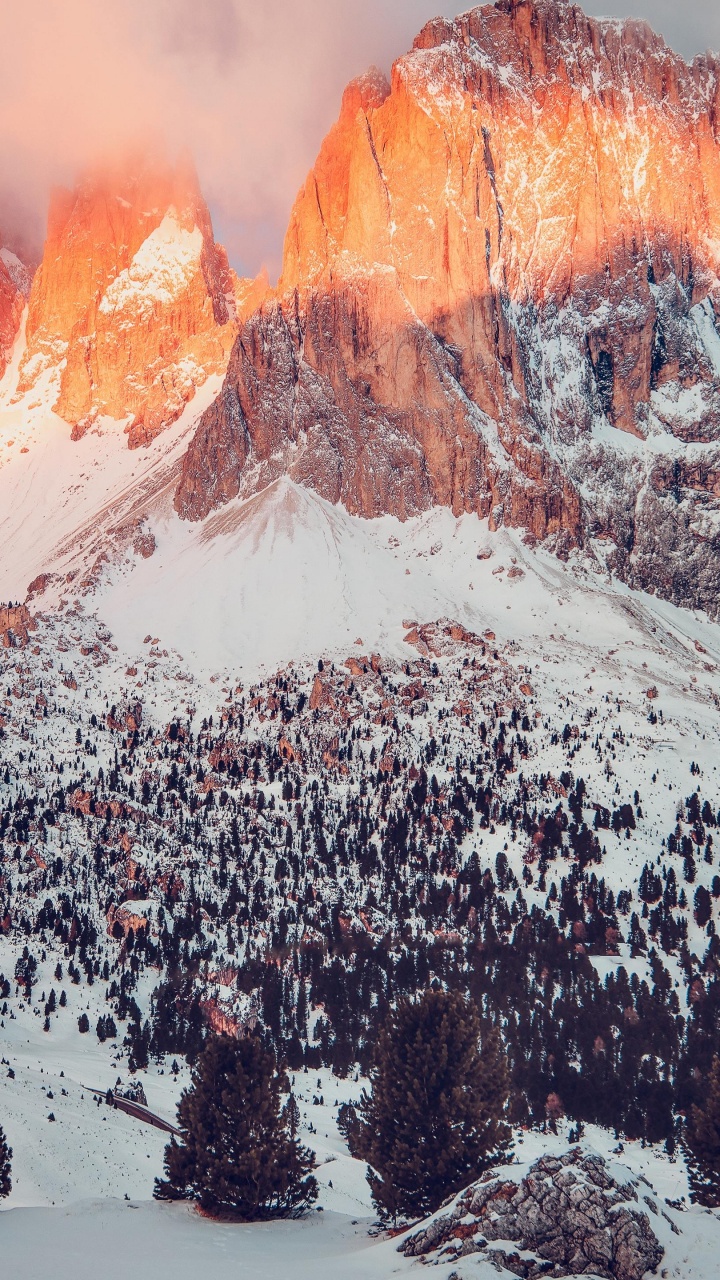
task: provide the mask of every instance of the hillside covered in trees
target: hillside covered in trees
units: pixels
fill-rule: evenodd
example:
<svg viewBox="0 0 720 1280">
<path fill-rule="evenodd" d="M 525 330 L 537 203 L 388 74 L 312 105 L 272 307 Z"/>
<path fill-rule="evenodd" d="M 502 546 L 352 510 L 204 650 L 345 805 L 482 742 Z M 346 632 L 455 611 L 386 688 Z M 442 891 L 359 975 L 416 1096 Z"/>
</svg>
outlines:
<svg viewBox="0 0 720 1280">
<path fill-rule="evenodd" d="M 408 625 L 406 662 L 357 651 L 346 660 L 293 665 L 253 685 L 225 684 L 211 714 L 198 713 L 189 685 L 182 713 L 168 714 L 168 671 L 176 709 L 184 677 L 149 636 L 144 670 L 130 667 L 114 703 L 109 689 L 113 647 L 110 636 L 79 611 L 41 622 L 29 646 L 5 648 L 0 811 L 0 925 L 16 960 L 0 978 L 3 1017 L 21 1003 L 38 1011 L 49 1037 L 65 1016 L 68 985 L 101 987 L 107 1012 L 77 1033 L 117 1040 L 132 1069 L 142 1070 L 154 1055 L 197 1056 L 208 1030 L 261 1029 L 292 1068 L 329 1066 L 339 1075 L 370 1068 L 378 1025 L 396 999 L 437 983 L 474 996 L 486 1026 L 498 1027 L 510 1058 L 512 1122 L 542 1124 L 560 1114 L 674 1148 L 680 1117 L 701 1098 L 703 1080 L 720 1048 L 720 946 L 716 933 L 720 880 L 715 847 L 720 801 L 711 763 L 717 710 L 711 702 L 693 728 L 660 706 L 656 687 L 628 695 L 609 679 L 588 691 L 559 670 L 554 678 L 566 691 L 556 696 L 535 655 L 447 620 Z M 56 958 L 53 987 L 38 989 L 37 964 Z M 676 742 L 670 770 L 664 765 L 670 739 Z"/>
</svg>

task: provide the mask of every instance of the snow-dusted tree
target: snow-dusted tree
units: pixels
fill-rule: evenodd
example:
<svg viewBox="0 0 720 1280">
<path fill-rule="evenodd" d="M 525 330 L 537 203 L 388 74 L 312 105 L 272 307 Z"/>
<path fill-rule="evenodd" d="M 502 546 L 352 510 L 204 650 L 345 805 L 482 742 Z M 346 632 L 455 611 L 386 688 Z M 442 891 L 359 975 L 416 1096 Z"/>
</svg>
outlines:
<svg viewBox="0 0 720 1280">
<path fill-rule="evenodd" d="M 372 1198 L 383 1220 L 407 1219 L 433 1212 L 450 1195 L 459 1191 L 491 1164 L 507 1144 L 509 1132 L 502 1118 L 508 1095 L 508 1070 L 496 1033 L 490 1033 L 480 1048 L 481 1026 L 475 1005 L 458 993 L 428 991 L 419 1001 L 401 1000 L 379 1037 L 370 1095 L 363 1093 L 356 1146 L 359 1155 L 368 1162 Z"/>
<path fill-rule="evenodd" d="M 687 1120 L 685 1137 L 689 1156 L 691 1197 L 697 1202 L 708 1207 L 720 1207 L 720 1058 L 714 1057 L 702 1106 L 692 1106 Z"/>
<path fill-rule="evenodd" d="M 181 1143 L 172 1140 L 165 1153 L 166 1180 L 155 1180 L 156 1199 L 195 1199 L 206 1212 L 240 1222 L 299 1216 L 317 1197 L 317 1182 L 311 1174 L 313 1155 L 290 1133 L 287 1110 L 281 1112 L 280 1099 L 287 1078 L 278 1070 L 274 1055 L 256 1035 L 237 1040 L 223 1035 L 211 1037 L 193 1069 L 191 1087 L 182 1094 L 178 1109 Z"/>
<path fill-rule="evenodd" d="M 12 1188 L 11 1175 L 11 1161 L 13 1153 L 7 1142 L 3 1129 L 0 1126 L 0 1199 L 5 1198 L 10 1194 Z"/>
<path fill-rule="evenodd" d="M 290 1135 L 293 1139 L 296 1137 L 300 1124 L 300 1112 L 298 1104 L 294 1094 L 290 1093 L 289 1097 L 282 1114 L 288 1128 Z"/>
</svg>

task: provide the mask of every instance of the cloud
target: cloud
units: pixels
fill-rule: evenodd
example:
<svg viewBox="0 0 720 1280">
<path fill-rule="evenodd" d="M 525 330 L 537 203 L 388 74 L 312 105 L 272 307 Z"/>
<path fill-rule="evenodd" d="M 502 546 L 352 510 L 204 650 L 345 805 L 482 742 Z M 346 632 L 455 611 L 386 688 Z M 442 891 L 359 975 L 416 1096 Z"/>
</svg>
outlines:
<svg viewBox="0 0 720 1280">
<path fill-rule="evenodd" d="M 0 47 L 3 51 L 3 74 L 0 84 L 0 222 L 15 235 L 40 238 L 50 184 L 73 181 L 77 172 L 93 159 L 139 139 L 162 140 L 169 147 L 190 146 L 219 231 L 239 268 L 254 272 L 264 261 L 277 270 L 282 236 L 293 199 L 338 108 L 344 83 L 374 62 L 387 68 L 428 18 L 441 11 L 451 15 L 468 5 L 417 0 L 158 0 L 4 0 L 0 9 Z M 686 0 L 681 13 L 675 0 L 633 0 L 632 5 L 604 0 L 590 10 L 645 15 L 688 55 L 710 43 L 720 46 L 720 17 L 714 1 Z"/>
</svg>

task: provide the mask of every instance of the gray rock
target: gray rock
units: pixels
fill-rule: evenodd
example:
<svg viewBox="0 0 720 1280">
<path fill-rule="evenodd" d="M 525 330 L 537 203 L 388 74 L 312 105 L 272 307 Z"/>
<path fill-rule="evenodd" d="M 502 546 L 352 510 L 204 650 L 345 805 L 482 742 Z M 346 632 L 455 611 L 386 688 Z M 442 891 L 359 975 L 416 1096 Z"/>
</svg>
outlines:
<svg viewBox="0 0 720 1280">
<path fill-rule="evenodd" d="M 647 1271 L 655 1271 L 664 1254 L 647 1214 L 634 1207 L 639 1202 L 637 1187 L 631 1183 L 621 1185 L 614 1181 L 603 1158 L 575 1147 L 561 1158 L 543 1157 L 534 1164 L 522 1182 L 488 1176 L 463 1192 L 451 1209 L 414 1232 L 398 1246 L 408 1256 L 446 1261 L 475 1252 L 497 1267 L 501 1265 L 524 1280 L 590 1274 L 613 1280 L 642 1280 Z M 490 1241 L 513 1242 L 518 1252 L 489 1247 Z M 657 1203 L 648 1196 L 642 1196 L 650 1211 L 657 1216 Z"/>
</svg>

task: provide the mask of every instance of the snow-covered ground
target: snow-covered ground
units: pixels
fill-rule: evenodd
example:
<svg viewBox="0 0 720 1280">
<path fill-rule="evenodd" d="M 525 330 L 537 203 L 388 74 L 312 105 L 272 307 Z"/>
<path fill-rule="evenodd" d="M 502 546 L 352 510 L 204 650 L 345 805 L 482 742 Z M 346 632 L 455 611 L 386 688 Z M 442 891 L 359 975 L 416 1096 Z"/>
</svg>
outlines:
<svg viewBox="0 0 720 1280">
<path fill-rule="evenodd" d="M 282 479 L 248 501 L 235 500 L 198 524 L 179 520 L 171 504 L 180 464 L 198 417 L 218 392 L 219 379 L 209 378 L 177 422 L 145 448 L 129 450 L 122 425 L 103 418 L 78 442 L 51 409 L 58 389 L 49 373 L 21 400 L 15 392 L 23 344 L 22 333 L 0 390 L 0 599 L 23 600 L 29 583 L 41 573 L 54 573 L 55 580 L 36 604 L 40 608 L 77 598 L 110 627 L 123 656 L 136 657 L 148 632 L 182 655 L 195 674 L 206 676 L 232 670 L 248 680 L 290 662 L 344 651 L 360 637 L 364 646 L 398 658 L 406 655 L 404 621 L 452 616 L 478 632 L 490 626 L 502 643 L 510 639 L 536 647 L 554 644 L 570 658 L 573 678 L 578 667 L 612 668 L 622 675 L 641 649 L 665 659 L 669 675 L 682 669 L 701 697 L 720 690 L 715 671 L 705 670 L 720 661 L 720 630 L 701 615 L 678 609 L 604 578 L 589 556 L 574 555 L 567 564 L 526 546 L 522 530 L 488 531 L 487 522 L 438 508 L 404 524 L 391 517 L 372 521 L 356 518 L 302 487 Z M 134 531 L 142 533 L 154 552 L 146 556 L 133 546 Z"/>
<path fill-rule="evenodd" d="M 191 1074 L 185 1063 L 170 1056 L 134 1076 L 128 1072 L 126 1051 L 122 1049 L 123 1026 L 117 1038 L 100 1043 L 94 1031 L 98 1018 L 108 1013 L 104 984 L 75 986 L 64 972 L 60 980 L 53 975 L 58 955 L 54 951 L 39 966 L 34 1005 L 30 1006 L 14 988 L 7 1002 L 8 1012 L 0 1021 L 0 1120 L 13 1151 L 13 1189 L 6 1205 L 12 1208 L 62 1206 L 84 1199 L 103 1197 L 151 1199 L 155 1177 L 162 1174 L 162 1158 L 168 1135 L 102 1103 L 98 1105 L 93 1089 L 103 1094 L 119 1080 L 124 1087 L 136 1078 L 142 1082 L 150 1111 L 174 1124 L 177 1101 Z M 328 1069 L 290 1073 L 291 1086 L 300 1106 L 302 1137 L 316 1151 L 323 1206 L 354 1217 L 373 1213 L 363 1165 L 351 1158 L 335 1124 L 338 1107 L 344 1102 L 358 1101 L 364 1082 L 353 1076 L 338 1080 Z M 51 1030 L 43 1031 L 43 992 L 65 990 L 68 1004 L 51 1015 Z M 12 974 L 16 952 L 8 939 L 0 937 L 0 972 Z M 81 1034 L 76 1021 L 84 1011 L 89 1016 L 90 1032 Z M 146 979 L 137 994 L 143 1004 L 150 994 Z"/>
<path fill-rule="evenodd" d="M 206 1276 L 215 1280 L 332 1280 L 344 1275 L 355 1280 L 387 1280 L 396 1275 L 424 1274 L 423 1262 L 399 1256 L 395 1240 L 369 1236 L 367 1223 L 334 1211 L 315 1212 L 302 1222 L 229 1226 L 204 1220 L 187 1207 L 148 1202 L 96 1199 L 73 1204 L 64 1209 L 16 1209 L 1 1215 L 3 1273 L 21 1280 L 45 1280 L 50 1275 L 62 1280 L 95 1280 L 99 1272 L 108 1280 L 125 1280 L 129 1271 L 136 1280 L 154 1280 L 158 1277 L 186 1280 Z M 716 1276 L 720 1229 L 716 1216 L 694 1210 L 673 1216 L 683 1232 L 677 1237 L 667 1230 L 667 1250 L 659 1273 L 669 1280 L 712 1280 Z M 432 1268 L 431 1274 L 439 1280 L 511 1280 L 511 1272 L 471 1257 Z"/>
<path fill-rule="evenodd" d="M 319 1205 L 301 1222 L 231 1226 L 210 1221 L 186 1206 L 152 1202 L 153 1179 L 161 1174 L 166 1135 L 94 1100 L 90 1086 L 104 1089 L 129 1073 L 110 1043 L 99 1045 L 94 1035 L 78 1033 L 75 1015 L 86 1009 L 91 1019 L 108 1008 L 100 997 L 94 1010 L 86 988 L 68 986 L 69 1008 L 44 1033 L 41 1018 L 12 998 L 15 1015 L 1 1026 L 0 1118 L 14 1148 L 12 1193 L 0 1216 L 1 1274 L 19 1280 L 96 1280 L 99 1268 L 106 1280 L 125 1280 L 130 1268 L 135 1280 L 155 1280 L 159 1276 L 192 1280 L 203 1274 L 215 1280 L 334 1280 L 340 1274 L 364 1280 L 381 1280 L 421 1269 L 424 1263 L 400 1256 L 395 1239 L 377 1233 L 363 1164 L 351 1158 L 336 1126 L 337 1107 L 344 1101 L 357 1101 L 365 1081 L 336 1078 L 328 1071 L 298 1072 L 291 1078 L 302 1116 L 300 1138 L 316 1151 Z M 682 1159 L 672 1160 L 660 1149 L 627 1142 L 621 1152 L 611 1134 L 589 1127 L 585 1145 L 648 1180 L 680 1234 L 667 1230 L 662 1275 L 675 1280 L 713 1280 L 720 1243 L 720 1215 L 687 1205 L 687 1177 Z M 170 1119 L 189 1070 L 183 1064 L 176 1078 L 169 1059 L 141 1074 L 150 1109 Z M 515 1136 L 513 1161 L 525 1167 L 542 1154 L 563 1152 L 568 1137 L 520 1131 Z M 440 1280 L 454 1272 L 463 1280 L 497 1280 L 497 1270 L 471 1257 L 433 1270 Z"/>
<path fill-rule="evenodd" d="M 104 666 L 86 659 L 87 682 L 62 691 L 68 705 L 90 693 L 102 704 L 137 695 L 159 719 L 191 700 L 199 716 L 217 708 L 237 679 L 247 682 L 284 664 L 375 651 L 399 660 L 418 656 L 405 639 L 409 624 L 450 616 L 478 634 L 490 629 L 527 669 L 536 715 L 554 722 L 564 711 L 597 715 L 618 734 L 612 753 L 600 760 L 591 741 L 598 722 L 588 719 L 588 742 L 578 745 L 578 764 L 606 804 L 639 788 L 649 818 L 630 846 L 608 831 L 604 875 L 615 890 L 632 880 L 674 824 L 676 801 L 692 790 L 697 776 L 717 808 L 720 729 L 720 625 L 607 580 L 579 556 L 564 565 L 511 530 L 491 533 L 484 522 L 438 510 L 410 522 L 359 520 L 285 480 L 245 503 L 236 501 L 198 525 L 182 524 L 172 510 L 173 480 L 197 416 L 218 388 L 210 379 L 178 423 L 147 448 L 130 452 L 118 424 L 103 423 L 77 443 L 49 409 L 54 390 L 47 385 L 14 404 L 12 370 L 0 391 L 0 597 L 21 601 L 32 578 L 45 571 L 59 576 L 33 607 L 50 612 L 79 643 L 91 623 L 112 635 Z M 303 1117 L 302 1137 L 317 1151 L 321 1207 L 301 1223 L 231 1227 L 206 1221 L 185 1206 L 157 1205 L 150 1200 L 166 1142 L 165 1135 L 93 1100 L 92 1091 L 127 1079 L 127 1063 L 116 1044 L 78 1033 L 77 1016 L 108 1013 L 103 991 L 54 980 L 55 953 L 40 973 L 36 991 L 65 987 L 69 1005 L 45 1033 L 39 1003 L 30 1009 L 14 994 L 0 1028 L 0 1120 L 14 1149 L 12 1194 L 0 1218 L 0 1275 L 26 1280 L 134 1277 L 255 1277 L 330 1280 L 339 1274 L 380 1279 L 422 1266 L 398 1255 L 394 1241 L 367 1234 L 374 1218 L 363 1167 L 350 1157 L 336 1128 L 337 1105 L 358 1096 L 362 1081 L 334 1079 L 327 1071 L 297 1074 L 294 1085 Z M 720 1238 L 717 1215 L 690 1208 L 675 1215 L 682 1234 L 668 1235 L 664 1274 L 683 1280 L 709 1280 L 717 1274 Z M 688 1194 L 684 1165 L 655 1150 L 628 1143 L 621 1159 L 648 1178 L 662 1200 L 680 1201 Z M 188 1069 L 172 1074 L 169 1060 L 142 1075 L 150 1108 L 171 1119 Z M 527 1134 L 517 1139 L 516 1152 L 524 1161 L 562 1142 L 546 1135 Z M 436 1273 L 487 1280 L 498 1273 L 470 1258 Z M 156 548 L 146 559 L 117 530 L 139 527 Z M 16 944 L 0 938 L 0 970 L 12 974 Z M 610 1134 L 591 1130 L 586 1139 L 604 1155 L 616 1145 Z M 619 958 L 597 958 L 597 967 L 630 963 L 626 947 Z M 80 666 L 79 656 L 65 650 L 59 661 Z"/>
</svg>

